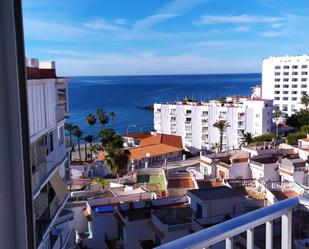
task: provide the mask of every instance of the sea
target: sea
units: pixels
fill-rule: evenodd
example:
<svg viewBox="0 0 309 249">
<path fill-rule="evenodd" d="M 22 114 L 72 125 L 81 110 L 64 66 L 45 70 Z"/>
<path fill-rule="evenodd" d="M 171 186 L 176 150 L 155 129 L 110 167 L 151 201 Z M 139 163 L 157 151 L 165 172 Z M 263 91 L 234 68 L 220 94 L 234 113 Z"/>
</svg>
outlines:
<svg viewBox="0 0 309 249">
<path fill-rule="evenodd" d="M 217 74 L 215 75 L 158 75 L 136 76 L 97 76 L 69 77 L 69 105 L 70 117 L 67 121 L 79 126 L 85 135 L 97 135 L 100 128 L 98 124 L 90 128 L 86 122 L 86 116 L 91 113 L 95 114 L 96 108 L 101 108 L 107 113 L 113 112 L 116 114 L 115 123 L 115 130 L 120 134 L 126 134 L 129 126 L 129 133 L 147 131 L 153 128 L 153 112 L 143 107 L 156 103 L 182 100 L 187 97 L 205 101 L 215 98 L 219 98 L 231 95 L 250 95 L 251 91 L 251 87 L 261 82 L 261 74 Z M 106 127 L 113 127 L 111 121 Z"/>
</svg>

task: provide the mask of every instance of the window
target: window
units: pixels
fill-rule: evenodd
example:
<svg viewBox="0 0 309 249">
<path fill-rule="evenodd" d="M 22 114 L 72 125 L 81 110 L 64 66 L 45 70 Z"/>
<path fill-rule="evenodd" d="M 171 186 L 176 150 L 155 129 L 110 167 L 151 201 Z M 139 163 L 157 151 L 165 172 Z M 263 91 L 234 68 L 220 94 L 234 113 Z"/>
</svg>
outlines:
<svg viewBox="0 0 309 249">
<path fill-rule="evenodd" d="M 297 88 L 298 85 L 293 84 L 292 87 L 293 88 Z"/>
<path fill-rule="evenodd" d="M 293 69 L 298 69 L 298 66 L 297 65 L 293 65 L 292 68 Z"/>
<path fill-rule="evenodd" d="M 280 82 L 280 78 L 275 78 L 275 82 Z"/>
<path fill-rule="evenodd" d="M 289 69 L 289 67 L 290 66 L 286 65 L 282 68 L 285 69 Z"/>
<path fill-rule="evenodd" d="M 301 87 L 302 88 L 306 88 L 308 86 L 306 84 L 302 84 Z"/>
<path fill-rule="evenodd" d="M 288 82 L 290 80 L 288 78 L 284 78 L 283 80 L 284 82 Z"/>
<path fill-rule="evenodd" d="M 274 100 L 280 100 L 280 97 L 274 97 Z"/>
<path fill-rule="evenodd" d="M 283 97 L 283 100 L 286 101 L 290 98 L 287 97 Z"/>
<path fill-rule="evenodd" d="M 297 78 L 293 78 L 292 81 L 293 82 L 297 82 L 299 80 Z"/>
<path fill-rule="evenodd" d="M 274 94 L 280 94 L 280 91 L 274 91 Z"/>
<path fill-rule="evenodd" d="M 280 72 L 275 72 L 275 76 L 280 76 Z"/>
<path fill-rule="evenodd" d="M 288 111 L 288 107 L 285 105 L 283 105 L 282 108 L 283 111 Z"/>
<path fill-rule="evenodd" d="M 61 126 L 58 130 L 58 136 L 59 146 L 61 146 L 64 142 L 64 126 Z"/>
<path fill-rule="evenodd" d="M 301 94 L 303 95 L 307 93 L 306 91 L 302 91 Z"/>
<path fill-rule="evenodd" d="M 301 81 L 303 82 L 307 82 L 307 78 L 302 78 Z"/>
<path fill-rule="evenodd" d="M 297 94 L 297 91 L 292 91 L 292 94 Z"/>
<path fill-rule="evenodd" d="M 305 69 L 309 66 L 305 65 L 301 65 L 303 66 L 300 68 Z"/>
<path fill-rule="evenodd" d="M 289 88 L 289 85 L 283 85 L 283 88 Z"/>
<path fill-rule="evenodd" d="M 292 75 L 298 75 L 298 72 L 292 72 Z"/>
<path fill-rule="evenodd" d="M 275 66 L 275 69 L 281 69 L 281 67 L 279 66 Z"/>
<path fill-rule="evenodd" d="M 301 72 L 301 75 L 308 75 L 308 72 Z"/>
<path fill-rule="evenodd" d="M 288 94 L 290 92 L 286 91 L 283 91 L 283 94 Z"/>
<path fill-rule="evenodd" d="M 293 101 L 297 101 L 297 97 L 292 97 L 291 100 Z"/>
<path fill-rule="evenodd" d="M 289 75 L 289 72 L 283 72 L 283 75 Z"/>
<path fill-rule="evenodd" d="M 280 85 L 276 84 L 275 87 L 276 88 L 280 88 Z"/>
</svg>

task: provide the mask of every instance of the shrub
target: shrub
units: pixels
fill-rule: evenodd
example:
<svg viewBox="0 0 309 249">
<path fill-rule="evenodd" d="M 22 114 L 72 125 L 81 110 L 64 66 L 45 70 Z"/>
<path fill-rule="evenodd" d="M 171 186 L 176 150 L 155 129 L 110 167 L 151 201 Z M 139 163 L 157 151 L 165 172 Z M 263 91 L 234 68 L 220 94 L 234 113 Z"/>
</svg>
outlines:
<svg viewBox="0 0 309 249">
<path fill-rule="evenodd" d="M 309 125 L 303 125 L 301 128 L 301 132 L 307 134 L 309 133 Z"/>
<path fill-rule="evenodd" d="M 286 141 L 287 144 L 292 145 L 297 145 L 298 143 L 298 139 L 304 138 L 306 137 L 306 133 L 300 132 L 294 132 L 296 133 L 291 133 L 287 136 Z"/>
<path fill-rule="evenodd" d="M 277 138 L 277 136 L 275 134 L 271 133 L 267 133 L 259 136 L 254 137 L 253 140 L 255 142 L 268 142 L 272 141 L 272 140 Z"/>
</svg>

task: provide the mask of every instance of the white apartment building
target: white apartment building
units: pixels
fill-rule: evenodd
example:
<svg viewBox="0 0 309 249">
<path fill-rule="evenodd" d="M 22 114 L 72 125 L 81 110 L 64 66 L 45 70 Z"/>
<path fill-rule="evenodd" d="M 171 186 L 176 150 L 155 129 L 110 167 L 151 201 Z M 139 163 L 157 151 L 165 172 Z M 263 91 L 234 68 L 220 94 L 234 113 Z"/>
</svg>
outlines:
<svg viewBox="0 0 309 249">
<path fill-rule="evenodd" d="M 183 138 L 183 144 L 186 149 L 191 151 L 203 149 L 211 149 L 213 144 L 219 143 L 219 130 L 212 125 L 219 120 L 226 120 L 230 126 L 223 135 L 223 146 L 224 150 L 229 150 L 238 148 L 241 143 L 241 139 L 243 132 L 249 132 L 255 135 L 260 135 L 266 133 L 271 132 L 273 112 L 274 108 L 272 100 L 259 99 L 255 99 L 247 97 L 228 97 L 225 104 L 215 100 L 208 102 L 181 102 L 154 104 L 154 128 L 158 133 L 178 135 Z"/>
<path fill-rule="evenodd" d="M 262 77 L 262 98 L 267 99 L 274 99 L 274 105 L 279 107 L 281 111 L 282 111 L 288 115 L 291 115 L 302 107 L 301 101 L 301 97 L 304 93 L 308 93 L 309 87 L 309 55 L 304 55 L 300 56 L 294 56 L 272 57 L 263 60 Z"/>
<path fill-rule="evenodd" d="M 67 79 L 56 77 L 55 62 L 40 62 L 36 59 L 29 59 L 27 62 L 27 84 L 28 106 L 30 134 L 30 148 L 31 156 L 32 178 L 33 208 L 35 220 L 36 247 L 41 249 L 72 248 L 72 244 L 74 236 L 71 229 L 68 221 L 73 218 L 73 213 L 68 210 L 64 209 L 68 196 L 66 189 L 66 183 L 69 177 L 69 163 L 68 150 L 65 143 L 64 126 L 64 121 L 68 114 Z"/>
</svg>

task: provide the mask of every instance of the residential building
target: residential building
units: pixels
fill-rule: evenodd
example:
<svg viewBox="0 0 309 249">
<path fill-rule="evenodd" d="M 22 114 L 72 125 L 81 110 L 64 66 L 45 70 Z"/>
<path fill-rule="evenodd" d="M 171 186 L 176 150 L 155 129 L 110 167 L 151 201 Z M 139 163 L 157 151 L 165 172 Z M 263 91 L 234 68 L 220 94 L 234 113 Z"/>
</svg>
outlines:
<svg viewBox="0 0 309 249">
<path fill-rule="evenodd" d="M 236 97 L 227 97 L 225 103 L 215 100 L 208 102 L 193 102 L 187 101 L 170 103 L 154 104 L 154 129 L 159 133 L 177 135 L 182 137 L 183 145 L 185 149 L 194 152 L 203 149 L 211 149 L 215 143 L 219 143 L 219 130 L 212 125 L 219 120 L 226 120 L 229 125 L 223 135 L 223 150 L 230 150 L 238 148 L 242 142 L 241 137 L 244 132 L 249 132 L 255 135 L 260 135 L 271 131 L 273 125 L 272 122 L 274 108 L 272 100 L 259 99 L 255 99 L 248 97 Z"/>
<path fill-rule="evenodd" d="M 32 185 L 36 240 L 36 246 L 41 249 L 54 248 L 70 248 L 74 236 L 71 229 L 68 221 L 73 218 L 73 213 L 64 209 L 68 196 L 66 185 L 69 179 L 69 163 L 68 150 L 65 143 L 64 126 L 64 121 L 68 114 L 67 79 L 56 76 L 55 62 L 40 62 L 36 59 L 27 59 L 27 79 L 28 109 L 30 133 L 30 150 L 32 173 Z"/>
<path fill-rule="evenodd" d="M 254 98 L 262 98 L 262 85 L 260 84 L 258 84 L 252 87 L 251 88 L 251 97 Z"/>
<path fill-rule="evenodd" d="M 288 115 L 290 115 L 301 108 L 302 108 L 301 97 L 304 93 L 308 93 L 309 87 L 309 55 L 301 55 L 299 56 L 293 56 L 271 57 L 263 60 L 262 79 L 262 98 L 270 99 L 274 99 L 274 105 L 279 107 L 281 111 Z"/>
<path fill-rule="evenodd" d="M 204 227 L 208 227 L 222 222 L 233 217 L 241 215 L 245 212 L 245 207 L 246 197 L 239 192 L 233 189 L 226 186 L 220 186 L 218 187 L 214 187 L 203 189 L 189 190 L 188 193 L 190 200 L 190 207 L 194 213 L 193 220 L 193 229 L 196 231 L 202 230 Z"/>
<path fill-rule="evenodd" d="M 162 197 L 166 197 L 167 195 L 167 182 L 164 170 L 161 168 L 146 168 L 142 169 L 138 169 L 136 172 L 136 183 L 155 193 L 159 196 Z"/>
</svg>

